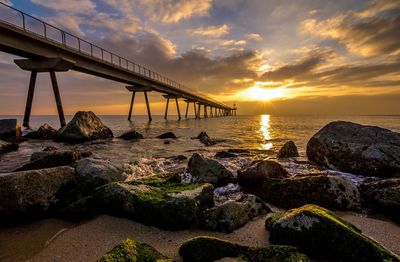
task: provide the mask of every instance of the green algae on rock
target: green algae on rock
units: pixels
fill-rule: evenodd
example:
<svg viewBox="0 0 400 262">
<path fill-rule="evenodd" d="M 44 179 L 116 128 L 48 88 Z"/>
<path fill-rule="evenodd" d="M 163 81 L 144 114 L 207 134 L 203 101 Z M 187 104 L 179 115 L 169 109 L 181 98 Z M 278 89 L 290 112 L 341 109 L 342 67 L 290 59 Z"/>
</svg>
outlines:
<svg viewBox="0 0 400 262">
<path fill-rule="evenodd" d="M 164 229 L 175 230 L 187 228 L 198 222 L 198 217 L 204 210 L 213 206 L 213 186 L 210 184 L 184 184 L 176 181 L 176 175 L 160 175 L 131 181 L 126 183 L 117 182 L 108 184 L 98 188 L 95 193 L 95 198 L 99 201 L 97 205 L 101 207 L 103 212 L 130 218 L 146 224 L 153 225 Z"/>
<path fill-rule="evenodd" d="M 260 247 L 252 247 L 244 246 L 227 241 L 216 238 L 203 236 L 199 236 L 185 241 L 180 248 L 179 252 L 184 261 L 197 262 L 204 262 L 213 261 L 228 257 L 235 258 L 239 258 L 245 261 L 259 262 L 264 261 L 278 262 L 285 261 L 295 261 L 302 262 L 310 261 L 307 256 L 298 252 L 297 248 L 288 246 L 282 246 L 272 245 Z"/>
<path fill-rule="evenodd" d="M 154 248 L 146 244 L 139 243 L 134 240 L 130 239 L 126 239 L 104 255 L 97 260 L 97 262 L 170 262 L 173 260 L 164 256 Z"/>
<path fill-rule="evenodd" d="M 399 258 L 377 242 L 363 235 L 355 226 L 336 216 L 333 212 L 315 205 L 310 204 L 299 208 L 276 214 L 267 219 L 266 226 L 270 233 L 269 240 L 271 244 L 282 245 L 289 245 L 298 247 L 300 251 L 305 253 L 311 257 L 318 260 L 339 261 L 400 261 Z"/>
</svg>

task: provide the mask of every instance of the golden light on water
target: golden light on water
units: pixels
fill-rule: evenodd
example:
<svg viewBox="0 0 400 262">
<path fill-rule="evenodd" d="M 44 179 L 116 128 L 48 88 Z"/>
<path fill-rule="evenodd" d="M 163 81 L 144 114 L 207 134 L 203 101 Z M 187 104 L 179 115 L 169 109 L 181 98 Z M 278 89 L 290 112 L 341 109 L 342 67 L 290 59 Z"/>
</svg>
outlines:
<svg viewBox="0 0 400 262">
<path fill-rule="evenodd" d="M 262 134 L 264 141 L 261 146 L 262 146 L 262 149 L 267 150 L 271 149 L 273 146 L 274 145 L 270 142 L 267 142 L 271 139 L 270 128 L 270 115 L 261 115 L 260 128 L 260 133 Z"/>
</svg>

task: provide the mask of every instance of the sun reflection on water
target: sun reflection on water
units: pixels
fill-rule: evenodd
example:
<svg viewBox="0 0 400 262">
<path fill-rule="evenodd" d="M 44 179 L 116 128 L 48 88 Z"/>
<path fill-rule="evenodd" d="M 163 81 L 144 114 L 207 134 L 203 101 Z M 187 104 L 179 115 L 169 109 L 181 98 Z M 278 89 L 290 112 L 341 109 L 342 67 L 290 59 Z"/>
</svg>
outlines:
<svg viewBox="0 0 400 262">
<path fill-rule="evenodd" d="M 267 150 L 271 149 L 273 146 L 274 145 L 270 142 L 267 142 L 271 139 L 270 128 L 270 115 L 261 115 L 260 130 L 264 140 L 264 143 L 261 144 L 262 149 Z"/>
</svg>

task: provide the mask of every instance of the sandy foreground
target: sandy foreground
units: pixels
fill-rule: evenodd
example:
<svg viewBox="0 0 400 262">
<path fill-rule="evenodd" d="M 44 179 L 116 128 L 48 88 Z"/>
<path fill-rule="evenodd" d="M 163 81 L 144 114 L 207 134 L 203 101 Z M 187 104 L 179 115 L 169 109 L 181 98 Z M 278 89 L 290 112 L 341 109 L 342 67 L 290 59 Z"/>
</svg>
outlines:
<svg viewBox="0 0 400 262">
<path fill-rule="evenodd" d="M 127 219 L 103 215 L 96 218 L 77 225 L 62 220 L 50 219 L 12 228 L 0 229 L 0 261 L 94 261 L 100 256 L 108 251 L 121 241 L 129 237 L 151 245 L 164 254 L 178 261 L 182 261 L 178 253 L 179 248 L 183 241 L 194 236 L 204 235 L 213 236 L 247 245 L 263 245 L 268 244 L 268 232 L 264 229 L 265 216 L 257 218 L 241 228 L 230 234 L 198 230 L 186 230 L 174 232 L 161 230 L 157 228 L 141 224 Z M 400 226 L 387 220 L 367 217 L 359 214 L 348 212 L 338 212 L 338 215 L 360 228 L 364 234 L 378 241 L 400 256 Z"/>
</svg>

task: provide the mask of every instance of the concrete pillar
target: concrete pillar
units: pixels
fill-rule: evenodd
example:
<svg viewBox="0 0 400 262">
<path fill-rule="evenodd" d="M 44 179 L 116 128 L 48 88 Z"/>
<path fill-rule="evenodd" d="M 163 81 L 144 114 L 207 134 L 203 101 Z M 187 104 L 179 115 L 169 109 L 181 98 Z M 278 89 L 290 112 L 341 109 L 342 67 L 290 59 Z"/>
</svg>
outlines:
<svg viewBox="0 0 400 262">
<path fill-rule="evenodd" d="M 187 101 L 186 110 L 185 114 L 185 118 L 187 118 L 189 106 L 189 101 Z"/>
<path fill-rule="evenodd" d="M 52 85 L 55 98 L 58 112 L 60 121 L 61 127 L 65 126 L 66 124 L 65 116 L 64 116 L 62 104 L 60 95 L 57 81 L 55 72 L 54 71 L 50 71 L 50 74 Z"/>
<path fill-rule="evenodd" d="M 30 79 L 28 92 L 26 104 L 25 111 L 24 115 L 23 126 L 29 128 L 29 124 L 31 111 L 33 98 L 34 94 L 35 84 L 36 84 L 37 72 L 35 71 L 31 71 L 31 74 Z"/>
<path fill-rule="evenodd" d="M 147 91 L 144 91 L 144 95 L 146 103 L 147 110 L 149 122 L 153 121 L 152 120 L 152 116 L 151 115 L 149 103 L 147 93 Z"/>
<path fill-rule="evenodd" d="M 132 95 L 130 106 L 128 117 L 129 122 L 131 119 L 132 111 L 135 98 L 135 96 L 136 92 L 134 91 L 133 90 Z"/>
<path fill-rule="evenodd" d="M 196 106 L 196 102 L 193 102 L 194 111 L 195 117 L 196 120 L 198 116 L 197 113 Z"/>
<path fill-rule="evenodd" d="M 175 98 L 176 105 L 178 114 L 179 120 L 181 120 L 180 110 L 179 107 L 178 98 Z"/>
<path fill-rule="evenodd" d="M 167 119 L 168 108 L 169 102 L 169 98 L 167 98 L 166 108 L 165 113 L 164 119 Z"/>
</svg>

